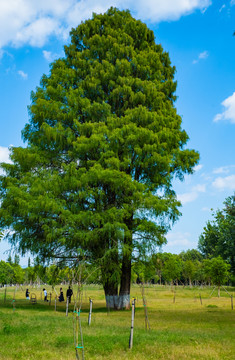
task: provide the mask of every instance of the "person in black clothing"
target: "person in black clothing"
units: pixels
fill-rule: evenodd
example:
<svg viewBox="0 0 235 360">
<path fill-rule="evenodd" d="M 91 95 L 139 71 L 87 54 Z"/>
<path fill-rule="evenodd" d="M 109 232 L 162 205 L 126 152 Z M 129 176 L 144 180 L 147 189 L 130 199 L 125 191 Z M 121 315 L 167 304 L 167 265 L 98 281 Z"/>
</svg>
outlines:
<svg viewBox="0 0 235 360">
<path fill-rule="evenodd" d="M 29 296 L 29 291 L 30 290 L 26 289 L 26 295 L 25 293 L 26 299 L 30 299 Z"/>
<path fill-rule="evenodd" d="M 64 301 L 64 297 L 63 292 L 61 287 L 60 289 L 59 302 L 63 302 Z"/>
<path fill-rule="evenodd" d="M 69 285 L 69 288 L 67 290 L 66 295 L 69 302 L 70 303 L 71 302 L 71 298 L 73 294 L 73 291 L 70 287 Z"/>
</svg>

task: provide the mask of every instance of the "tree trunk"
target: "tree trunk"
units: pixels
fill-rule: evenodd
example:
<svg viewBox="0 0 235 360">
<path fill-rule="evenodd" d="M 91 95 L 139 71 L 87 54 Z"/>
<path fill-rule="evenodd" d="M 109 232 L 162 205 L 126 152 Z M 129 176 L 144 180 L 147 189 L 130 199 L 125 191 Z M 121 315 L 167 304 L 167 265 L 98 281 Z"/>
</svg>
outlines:
<svg viewBox="0 0 235 360">
<path fill-rule="evenodd" d="M 130 295 L 131 275 L 131 255 L 124 255 L 123 257 L 122 266 L 121 283 L 119 295 L 119 307 L 120 309 L 123 308 L 129 309 L 130 307 Z"/>
<path fill-rule="evenodd" d="M 107 272 L 106 271 L 103 275 L 102 273 L 104 292 L 105 292 L 106 306 L 109 309 L 118 309 L 118 284 L 113 282 L 112 282 L 111 278 L 112 274 L 107 274 Z"/>
<path fill-rule="evenodd" d="M 106 234 L 106 237 L 104 237 L 105 249 L 105 255 L 103 260 L 101 269 L 102 281 L 104 289 L 106 301 L 106 305 L 107 309 L 118 309 L 118 287 L 120 274 L 119 261 L 118 251 L 115 240 L 115 234 L 109 233 L 111 234 Z"/>
<path fill-rule="evenodd" d="M 120 308 L 130 309 L 130 297 L 131 275 L 131 270 L 132 246 L 132 240 L 133 218 L 133 214 L 130 215 L 130 216 L 126 218 L 125 224 L 126 224 L 128 230 L 125 232 L 124 241 L 125 251 L 123 254 L 122 262 L 121 275 L 121 280 L 119 296 L 119 308 L 122 309 Z"/>
<path fill-rule="evenodd" d="M 109 309 L 119 309 L 119 301 L 118 292 L 118 288 L 117 285 L 114 289 L 114 286 L 112 291 L 110 288 L 104 287 L 106 303 L 106 307 Z"/>
</svg>

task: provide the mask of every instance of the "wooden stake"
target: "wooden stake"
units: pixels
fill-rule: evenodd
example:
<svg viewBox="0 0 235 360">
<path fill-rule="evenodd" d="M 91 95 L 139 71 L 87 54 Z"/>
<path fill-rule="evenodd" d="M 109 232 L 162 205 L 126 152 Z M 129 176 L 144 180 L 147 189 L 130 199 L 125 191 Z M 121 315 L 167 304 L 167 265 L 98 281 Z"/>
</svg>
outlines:
<svg viewBox="0 0 235 360">
<path fill-rule="evenodd" d="M 79 315 L 78 318 L 79 325 L 80 335 L 81 341 L 82 355 L 82 360 L 83 360 L 85 359 L 84 352 L 83 336 L 82 333 L 81 320 Z"/>
<path fill-rule="evenodd" d="M 132 311 L 131 324 L 131 328 L 129 342 L 129 348 L 132 349 L 133 345 L 133 335 L 134 323 L 135 307 L 135 301 L 133 298 L 132 303 Z"/>
<path fill-rule="evenodd" d="M 68 316 L 68 312 L 69 300 L 67 296 L 66 307 L 66 316 Z"/>
<path fill-rule="evenodd" d="M 13 313 L 15 310 L 15 302 L 14 298 L 12 302 L 13 308 Z"/>
<path fill-rule="evenodd" d="M 231 295 L 231 308 L 233 311 L 233 295 Z"/>
<path fill-rule="evenodd" d="M 201 304 L 202 306 L 202 301 L 201 294 L 199 294 Z"/>
<path fill-rule="evenodd" d="M 75 346 L 76 352 L 76 358 L 79 359 L 78 346 L 79 346 L 78 343 L 78 333 L 79 325 L 78 318 L 80 314 L 78 314 L 78 306 L 76 309 L 76 332 L 75 336 L 76 340 Z"/>
<path fill-rule="evenodd" d="M 150 326 L 148 318 L 147 306 L 147 302 L 145 297 L 144 294 L 144 286 L 142 286 L 142 298 L 144 307 L 145 315 L 145 329 L 147 330 L 148 327 L 149 329 L 150 331 Z"/>
<path fill-rule="evenodd" d="M 145 317 L 145 328 L 147 331 L 147 327 L 150 331 L 150 324 L 148 319 L 148 315 L 147 308 L 146 300 L 144 297 L 144 303 Z"/>
<path fill-rule="evenodd" d="M 88 324 L 90 327 L 91 322 L 92 308 L 92 300 L 93 299 L 89 298 L 90 302 L 90 307 L 88 319 Z"/>
<path fill-rule="evenodd" d="M 5 289 L 4 300 L 4 305 L 6 302 L 6 298 L 7 286 Z"/>
</svg>

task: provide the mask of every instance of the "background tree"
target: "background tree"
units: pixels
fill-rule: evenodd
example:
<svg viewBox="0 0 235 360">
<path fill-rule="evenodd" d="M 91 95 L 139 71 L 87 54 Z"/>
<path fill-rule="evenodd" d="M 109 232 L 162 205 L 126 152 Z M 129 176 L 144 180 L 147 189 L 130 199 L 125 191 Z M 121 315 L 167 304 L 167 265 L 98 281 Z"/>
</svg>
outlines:
<svg viewBox="0 0 235 360">
<path fill-rule="evenodd" d="M 231 268 L 230 264 L 227 264 L 221 257 L 217 257 L 210 260 L 210 273 L 211 279 L 213 283 L 214 284 L 218 286 L 218 297 L 220 297 L 220 286 L 224 284 L 227 279 L 228 281 L 230 266 Z"/>
<path fill-rule="evenodd" d="M 208 222 L 203 232 L 200 236 L 198 246 L 203 255 L 209 258 L 214 257 L 220 256 L 231 265 L 231 271 L 233 275 L 233 283 L 235 280 L 235 195 L 234 195 L 227 198 L 224 203 L 224 207 L 222 210 L 218 210 L 213 214 L 214 220 Z"/>
<path fill-rule="evenodd" d="M 14 271 L 11 265 L 8 263 L 1 260 L 0 263 L 0 284 L 3 285 L 8 284 L 12 284 L 13 282 Z"/>
<path fill-rule="evenodd" d="M 180 258 L 184 261 L 190 260 L 194 262 L 195 261 L 202 261 L 203 257 L 203 256 L 198 250 L 194 249 L 189 249 L 191 250 L 183 251 L 179 254 Z"/>
<path fill-rule="evenodd" d="M 15 263 L 13 264 L 12 265 L 13 272 L 13 276 L 12 280 L 13 284 L 22 284 L 24 283 L 25 275 L 25 270 L 21 268 L 21 266 L 19 264 Z"/>
<path fill-rule="evenodd" d="M 19 265 L 20 261 L 20 256 L 17 254 L 15 254 L 14 260 L 14 264 Z"/>
<path fill-rule="evenodd" d="M 182 263 L 179 257 L 180 256 L 174 255 L 176 254 L 171 254 L 169 258 L 165 261 L 163 271 L 163 276 L 166 282 L 171 282 L 171 285 L 173 285 L 174 280 L 175 282 L 178 286 L 178 280 L 180 279 L 182 270 Z"/>
<path fill-rule="evenodd" d="M 191 173 L 200 156 L 193 150 L 184 149 L 189 137 L 181 127 L 181 118 L 174 107 L 176 84 L 174 80 L 175 67 L 171 66 L 169 57 L 155 41 L 153 32 L 143 23 L 134 19 L 129 12 L 112 8 L 102 15 L 95 15 L 71 31 L 71 43 L 65 47 L 65 57 L 52 62 L 49 76 L 44 75 L 38 88 L 31 95 L 32 103 L 29 109 L 30 121 L 23 130 L 23 137 L 27 144 L 26 148 L 12 148 L 11 153 L 12 164 L 2 164 L 7 176 L 1 176 L 1 197 L 0 226 L 12 229 L 9 235 L 11 242 L 19 247 L 23 253 L 28 249 L 42 258 L 77 258 L 77 249 L 82 248 L 91 261 L 99 259 L 102 279 L 107 301 L 112 297 L 118 303 L 112 302 L 116 307 L 129 307 L 132 254 L 145 254 L 165 242 L 165 234 L 180 214 L 178 209 L 180 205 L 172 188 L 172 180 L 176 177 L 182 180 L 185 173 Z"/>
<path fill-rule="evenodd" d="M 183 262 L 182 267 L 182 274 L 186 281 L 188 281 L 190 287 L 192 287 L 192 281 L 196 272 L 196 266 L 195 266 L 193 261 L 191 260 L 187 260 Z"/>
<path fill-rule="evenodd" d="M 8 262 L 11 266 L 13 263 L 12 258 L 10 253 L 7 259 L 7 264 Z"/>
</svg>

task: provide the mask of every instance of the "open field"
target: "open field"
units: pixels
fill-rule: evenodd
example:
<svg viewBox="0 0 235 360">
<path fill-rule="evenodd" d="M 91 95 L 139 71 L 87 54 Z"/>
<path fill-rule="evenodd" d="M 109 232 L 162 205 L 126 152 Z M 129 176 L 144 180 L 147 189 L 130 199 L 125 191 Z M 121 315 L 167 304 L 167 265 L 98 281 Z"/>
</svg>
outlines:
<svg viewBox="0 0 235 360">
<path fill-rule="evenodd" d="M 106 311 L 103 291 L 101 287 L 95 286 L 85 286 L 83 293 L 83 303 L 81 316 L 86 360 L 112 359 L 117 360 L 178 359 L 205 359 L 209 360 L 224 359 L 230 360 L 235 359 L 235 309 L 231 311 L 231 300 L 228 294 L 222 290 L 220 298 L 216 297 L 216 290 L 210 298 L 213 288 L 183 288 L 177 287 L 174 301 L 174 291 L 169 287 L 152 286 L 145 288 L 151 331 L 145 331 L 145 317 L 140 288 L 136 285 L 132 289 L 132 296 L 137 297 L 134 330 L 134 342 L 133 349 L 129 350 L 129 340 L 131 321 L 131 311 Z M 70 305 L 68 318 L 65 314 L 65 303 L 57 305 L 57 311 L 55 311 L 55 293 L 52 294 L 51 307 L 41 299 L 42 286 L 38 288 L 29 288 L 30 293 L 36 293 L 38 301 L 34 306 L 24 298 L 26 287 L 20 288 L 15 292 L 15 311 L 13 306 L 14 287 L 7 288 L 7 297 L 4 305 L 5 288 L 0 288 L 0 359 L 65 360 L 76 359 L 73 340 L 73 304 Z M 93 299 L 93 307 L 92 320 L 90 328 L 87 323 L 88 318 L 89 296 Z M 234 288 L 227 288 L 230 293 L 234 295 Z M 46 286 L 48 293 L 52 287 Z M 59 293 L 59 285 L 55 288 Z M 66 287 L 62 286 L 65 294 Z M 202 305 L 199 297 L 201 293 Z"/>
</svg>

